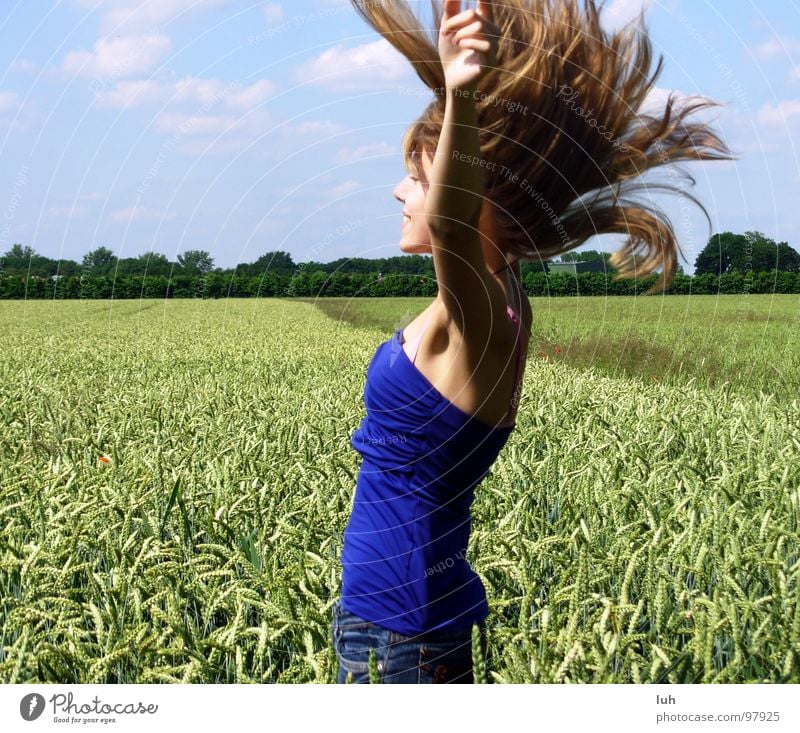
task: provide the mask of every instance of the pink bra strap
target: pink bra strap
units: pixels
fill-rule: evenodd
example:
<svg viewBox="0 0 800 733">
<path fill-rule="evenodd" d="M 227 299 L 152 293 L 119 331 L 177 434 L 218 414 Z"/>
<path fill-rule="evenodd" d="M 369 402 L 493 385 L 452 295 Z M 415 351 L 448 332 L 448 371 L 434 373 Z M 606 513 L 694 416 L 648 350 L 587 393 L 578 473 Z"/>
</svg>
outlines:
<svg viewBox="0 0 800 733">
<path fill-rule="evenodd" d="M 512 320 L 517 326 L 517 335 L 518 357 L 516 367 L 514 382 L 514 390 L 512 398 L 512 405 L 509 406 L 509 413 L 513 408 L 513 401 L 518 397 L 518 393 L 520 386 L 519 375 L 520 369 L 526 358 L 526 349 L 523 348 L 523 343 L 521 337 L 522 324 L 520 318 L 514 311 L 510 305 L 507 305 L 507 313 Z"/>
</svg>

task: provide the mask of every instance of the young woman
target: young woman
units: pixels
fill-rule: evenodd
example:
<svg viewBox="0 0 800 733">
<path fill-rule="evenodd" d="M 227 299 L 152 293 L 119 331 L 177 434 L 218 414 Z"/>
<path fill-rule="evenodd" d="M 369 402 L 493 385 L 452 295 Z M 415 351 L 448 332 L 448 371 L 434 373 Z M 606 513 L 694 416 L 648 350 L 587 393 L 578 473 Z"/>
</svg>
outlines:
<svg viewBox="0 0 800 733">
<path fill-rule="evenodd" d="M 362 459 L 352 513 L 344 535 L 342 593 L 333 605 L 332 636 L 339 665 L 338 681 L 368 682 L 369 649 L 375 649 L 382 683 L 472 682 L 471 636 L 476 624 L 485 656 L 488 607 L 485 588 L 466 560 L 472 497 L 515 427 L 533 313 L 520 283 L 519 258 L 548 258 L 573 249 L 595 234 L 624 231 L 630 239 L 611 259 L 622 277 L 641 277 L 661 266 L 663 275 L 651 292 L 672 282 L 679 249 L 669 222 L 660 211 L 622 197 L 640 173 L 671 161 L 729 159 L 730 151 L 706 124 L 684 122 L 687 115 L 716 103 L 703 99 L 675 111 L 672 97 L 657 117 L 640 112 L 662 66 L 648 79 L 651 55 L 647 34 L 629 29 L 608 37 L 591 0 L 509 0 L 478 3 L 477 9 L 462 11 L 460 0 L 434 3 L 437 43 L 430 43 L 407 4 L 398 0 L 351 0 L 360 14 L 407 58 L 436 97 L 404 137 L 404 154 L 410 173 L 393 191 L 403 206 L 402 250 L 432 253 L 440 293 L 421 315 L 380 345 L 368 366 L 364 395 L 367 415 L 351 438 Z M 699 203 L 676 185 L 657 184 Z M 644 262 L 636 263 L 637 248 L 645 250 Z"/>
</svg>

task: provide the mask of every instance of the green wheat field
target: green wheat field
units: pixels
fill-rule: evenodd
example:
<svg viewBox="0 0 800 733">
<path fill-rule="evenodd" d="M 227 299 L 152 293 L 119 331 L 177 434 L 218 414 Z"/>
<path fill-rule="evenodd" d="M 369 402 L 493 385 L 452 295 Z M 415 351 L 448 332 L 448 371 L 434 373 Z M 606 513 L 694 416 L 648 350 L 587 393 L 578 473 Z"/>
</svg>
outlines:
<svg viewBox="0 0 800 733">
<path fill-rule="evenodd" d="M 362 398 L 366 367 L 377 345 L 421 311 L 430 300 L 249 300 L 0 302 L 0 683 L 327 683 L 335 681 L 336 663 L 330 634 L 331 606 L 339 592 L 342 535 L 351 506 L 360 457 L 348 441 L 365 413 Z M 723 296 L 532 299 L 535 320 L 517 428 L 476 494 L 468 559 L 486 585 L 490 607 L 486 680 L 495 683 L 800 683 L 800 298 L 796 296 Z"/>
</svg>

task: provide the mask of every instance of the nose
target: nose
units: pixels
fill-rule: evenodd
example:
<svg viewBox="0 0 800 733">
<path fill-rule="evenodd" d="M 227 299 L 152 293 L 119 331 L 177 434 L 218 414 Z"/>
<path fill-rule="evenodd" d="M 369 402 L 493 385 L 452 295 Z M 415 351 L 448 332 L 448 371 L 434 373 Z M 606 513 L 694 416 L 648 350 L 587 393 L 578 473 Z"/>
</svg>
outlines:
<svg viewBox="0 0 800 733">
<path fill-rule="evenodd" d="M 408 178 L 404 178 L 401 182 L 397 184 L 393 191 L 393 195 L 399 202 L 404 203 L 405 199 L 404 192 L 405 194 L 405 184 Z"/>
</svg>

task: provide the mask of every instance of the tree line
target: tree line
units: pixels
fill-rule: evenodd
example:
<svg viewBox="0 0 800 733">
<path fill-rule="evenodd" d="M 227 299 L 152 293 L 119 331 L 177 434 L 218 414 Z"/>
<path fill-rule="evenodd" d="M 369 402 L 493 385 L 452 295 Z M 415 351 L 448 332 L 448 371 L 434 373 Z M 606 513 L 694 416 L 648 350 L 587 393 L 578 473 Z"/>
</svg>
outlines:
<svg viewBox="0 0 800 733">
<path fill-rule="evenodd" d="M 434 296 L 438 290 L 431 256 L 405 255 L 379 259 L 343 258 L 327 263 L 312 262 L 295 263 L 289 253 L 283 251 L 267 252 L 254 261 L 231 268 L 214 267 L 213 257 L 205 250 L 187 250 L 173 262 L 161 253 L 148 252 L 133 258 L 117 258 L 108 247 L 100 247 L 86 254 L 80 263 L 65 259 L 54 260 L 38 254 L 30 247 L 16 244 L 0 257 L 0 298 L 30 298 L 81 299 L 113 298 L 328 297 Z M 785 242 L 777 243 L 758 232 L 747 231 L 744 235 L 725 232 L 712 236 L 695 261 L 695 274 L 687 277 L 680 267 L 669 293 L 800 293 L 800 255 Z M 657 274 L 635 280 L 614 280 L 615 271 L 608 261 L 612 253 L 593 251 L 564 253 L 560 262 L 605 261 L 605 272 L 588 272 L 576 274 L 551 273 L 548 262 L 523 261 L 521 265 L 522 283 L 528 295 L 633 294 L 645 291 L 657 278 Z"/>
</svg>

